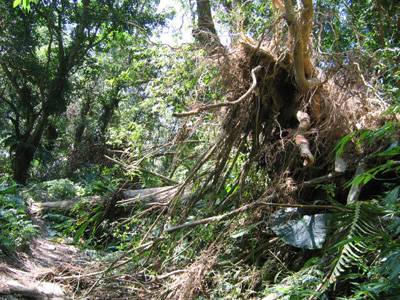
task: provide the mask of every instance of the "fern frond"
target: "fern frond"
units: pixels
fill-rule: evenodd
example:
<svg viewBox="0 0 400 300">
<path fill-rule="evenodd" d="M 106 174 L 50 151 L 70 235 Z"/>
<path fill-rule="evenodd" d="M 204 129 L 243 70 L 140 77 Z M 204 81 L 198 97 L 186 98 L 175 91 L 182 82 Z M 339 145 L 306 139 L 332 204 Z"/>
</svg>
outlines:
<svg viewBox="0 0 400 300">
<path fill-rule="evenodd" d="M 338 277 L 339 277 L 348 269 L 353 265 L 362 259 L 363 255 L 371 249 L 370 241 L 372 237 L 377 237 L 381 236 L 380 230 L 376 227 L 374 217 L 382 215 L 383 211 L 380 207 L 359 201 L 349 206 L 346 206 L 347 212 L 341 212 L 334 216 L 334 220 L 339 220 L 336 226 L 341 235 L 339 242 L 333 247 L 338 253 L 332 264 L 331 272 L 323 288 L 324 289 L 328 288 L 331 284 L 335 283 Z"/>
</svg>

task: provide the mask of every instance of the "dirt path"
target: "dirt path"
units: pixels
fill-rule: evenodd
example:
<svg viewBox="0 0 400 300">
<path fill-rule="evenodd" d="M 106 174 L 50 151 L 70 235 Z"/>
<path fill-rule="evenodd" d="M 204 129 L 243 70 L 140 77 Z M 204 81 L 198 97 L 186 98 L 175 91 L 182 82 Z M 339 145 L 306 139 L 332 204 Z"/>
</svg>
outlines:
<svg viewBox="0 0 400 300">
<path fill-rule="evenodd" d="M 73 299 L 75 294 L 83 287 L 83 284 L 77 284 L 77 279 L 69 280 L 63 280 L 59 278 L 63 277 L 82 274 L 95 271 L 99 267 L 92 263 L 90 257 L 76 248 L 72 246 L 48 240 L 44 238 L 38 238 L 31 242 L 30 252 L 26 253 L 14 253 L 10 252 L 5 249 L 0 253 L 0 299 Z"/>
<path fill-rule="evenodd" d="M 92 258 L 84 252 L 73 246 L 50 240 L 46 225 L 37 213 L 31 210 L 32 216 L 32 220 L 39 228 L 39 237 L 31 241 L 29 250 L 25 252 L 12 252 L 6 247 L 0 247 L 0 300 L 31 299 L 79 299 L 85 288 L 90 285 L 94 278 L 72 278 L 84 274 L 91 273 L 101 270 L 100 264 L 93 262 Z"/>
</svg>

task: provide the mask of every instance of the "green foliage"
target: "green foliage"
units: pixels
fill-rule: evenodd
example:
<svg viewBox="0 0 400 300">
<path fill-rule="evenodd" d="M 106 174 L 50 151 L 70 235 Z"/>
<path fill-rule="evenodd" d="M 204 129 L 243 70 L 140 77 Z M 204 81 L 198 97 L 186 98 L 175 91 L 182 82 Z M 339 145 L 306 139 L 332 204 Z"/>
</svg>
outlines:
<svg viewBox="0 0 400 300">
<path fill-rule="evenodd" d="M 66 199 L 75 197 L 77 195 L 78 189 L 70 180 L 66 179 L 60 179 L 62 180 L 57 180 L 46 182 L 45 187 L 47 187 L 47 194 L 50 198 L 59 199 Z"/>
<path fill-rule="evenodd" d="M 47 231 L 49 234 L 49 238 L 59 240 L 67 239 L 73 235 L 75 230 L 77 221 L 75 218 L 61 214 L 55 214 L 50 212 L 45 214 L 40 218 L 45 222 L 47 227 Z"/>
<path fill-rule="evenodd" d="M 14 8 L 20 5 L 21 5 L 22 8 L 27 10 L 28 12 L 30 9 L 30 3 L 36 3 L 39 1 L 37 0 L 14 0 L 13 5 Z"/>
<path fill-rule="evenodd" d="M 335 259 L 333 260 L 328 280 L 324 286 L 325 289 L 332 283 L 337 282 L 338 278 L 352 282 L 354 287 L 352 297 L 340 299 L 362 299 L 366 297 L 373 299 L 394 299 L 399 291 L 399 279 L 400 269 L 398 261 L 400 257 L 399 244 L 397 236 L 400 232 L 399 209 L 399 186 L 390 182 L 396 180 L 400 171 L 399 166 L 395 161 L 400 153 L 397 138 L 399 124 L 390 122 L 374 130 L 361 130 L 345 137 L 336 147 L 339 156 L 347 142 L 353 141 L 358 149 L 364 153 L 368 159 L 380 162 L 384 159 L 384 164 L 378 164 L 365 172 L 354 177 L 349 184 L 365 184 L 373 180 L 378 179 L 378 175 L 384 175 L 390 172 L 391 177 L 386 184 L 387 190 L 386 196 L 377 200 L 359 201 L 351 205 L 344 206 L 337 203 L 332 199 L 333 205 L 339 206 L 343 211 L 334 214 L 332 218 L 336 224 L 333 228 L 337 228 L 337 233 L 332 236 L 336 239 L 336 243 L 331 249 L 335 255 Z"/>
<path fill-rule="evenodd" d="M 377 179 L 378 174 L 384 174 L 389 172 L 400 173 L 400 165 L 394 159 L 400 155 L 400 145 L 398 144 L 397 135 L 399 129 L 400 123 L 390 122 L 374 130 L 360 130 L 346 136 L 341 140 L 335 148 L 336 155 L 340 156 L 346 144 L 351 141 L 356 141 L 356 146 L 360 152 L 363 152 L 370 157 L 382 158 L 385 159 L 385 163 L 376 166 L 361 174 L 359 174 L 353 178 L 349 185 L 354 184 L 367 183 L 373 179 Z M 386 148 L 382 151 L 381 147 L 386 145 Z M 376 148 L 381 151 L 377 152 L 376 153 Z"/>
<path fill-rule="evenodd" d="M 381 232 L 372 239 L 367 238 L 359 239 L 355 247 L 360 248 L 361 242 L 364 253 L 370 252 L 370 256 L 352 256 L 352 262 L 357 268 L 358 272 L 352 273 L 342 278 L 349 280 L 353 286 L 353 294 L 346 298 L 338 298 L 341 299 L 397 299 L 400 292 L 400 268 L 399 264 L 400 254 L 400 246 L 398 237 L 399 229 L 400 207 L 400 199 L 398 194 L 399 186 L 391 189 L 381 201 L 382 205 L 385 205 L 389 214 L 385 215 L 381 220 L 381 224 L 386 230 Z M 343 243 L 356 243 L 356 238 L 352 241 L 344 239 Z M 351 263 L 349 261 L 344 263 Z"/>
<path fill-rule="evenodd" d="M 0 23 L 1 71 L 0 120 L 2 141 L 11 151 L 0 160 L 2 180 L 9 180 L 8 158 L 27 157 L 16 151 L 33 149 L 31 174 L 34 181 L 67 177 L 71 178 L 43 182 L 30 189 L 17 192 L 16 186 L 5 186 L 0 192 L 1 244 L 16 248 L 25 247 L 34 233 L 21 194 L 36 201 L 55 201 L 80 197 L 82 201 L 66 216 L 49 212 L 43 215 L 53 237 L 62 236 L 89 247 L 105 247 L 113 251 L 128 250 L 143 243 L 145 238 L 164 238 L 168 241 L 141 253 L 131 252 L 131 273 L 163 266 L 163 270 L 183 268 L 198 258 L 198 253 L 211 244 L 225 249 L 224 259 L 245 249 L 252 257 L 253 266 L 258 262 L 255 251 L 261 239 L 254 234 L 261 221 L 245 226 L 236 220 L 199 226 L 172 236 L 163 233 L 163 227 L 170 221 L 177 224 L 228 211 L 262 195 L 271 184 L 268 175 L 256 163 L 264 157 L 263 152 L 247 165 L 248 140 L 256 135 L 257 131 L 243 137 L 243 149 L 235 149 L 217 159 L 228 162 L 216 170 L 214 157 L 202 165 L 191 178 L 187 177 L 196 165 L 196 161 L 220 132 L 220 120 L 215 121 L 213 111 L 206 112 L 199 117 L 173 118 L 172 113 L 190 110 L 201 105 L 225 100 L 229 92 L 223 89 L 216 60 L 203 60 L 204 52 L 184 47 L 172 50 L 150 44 L 142 33 L 152 34 L 158 17 L 155 10 L 158 1 L 89 1 L 85 23 L 84 1 L 41 1 L 29 8 L 29 0 L 13 0 L 14 7 L 0 3 L 2 19 Z M 277 299 L 304 299 L 314 295 L 326 300 L 331 292 L 327 285 L 345 281 L 353 283 L 353 293 L 349 299 L 389 299 L 399 294 L 400 224 L 399 186 L 386 183 L 387 196 L 346 206 L 335 203 L 342 211 L 333 215 L 335 233 L 328 237 L 334 245 L 323 260 L 315 256 L 298 271 L 290 271 L 283 261 L 275 274 L 266 266 L 259 269 L 242 264 L 213 270 L 211 298 L 241 299 L 275 294 Z M 376 95 L 399 99 L 398 42 L 395 13 L 398 6 L 387 1 L 380 1 L 386 12 L 382 23 L 378 8 L 373 2 L 333 1 L 315 1 L 316 10 L 314 31 L 323 69 L 329 66 L 344 68 L 353 59 L 367 66 L 377 88 Z M 140 184 L 147 187 L 165 184 L 159 177 L 137 170 L 138 166 L 166 176 L 180 182 L 195 181 L 193 191 L 203 190 L 203 178 L 218 173 L 223 180 L 214 182 L 196 200 L 176 198 L 167 206 L 162 205 L 149 207 L 139 203 L 129 212 L 129 219 L 111 222 L 105 219 L 102 205 L 93 208 L 86 195 L 105 195 L 118 189 L 128 169 L 128 177 L 139 178 Z M 360 130 L 345 137 L 334 150 L 339 156 L 348 142 L 354 142 L 358 151 L 373 165 L 370 170 L 352 179 L 349 184 L 372 183 L 382 175 L 398 176 L 400 148 L 398 136 L 399 124 L 392 121 L 376 129 Z M 287 30 L 282 13 L 274 10 L 271 1 L 227 1 L 212 2 L 218 26 L 232 33 L 244 32 L 257 39 L 263 34 L 265 44 L 277 37 L 274 32 Z M 326 215 L 319 214 L 290 220 L 282 219 L 270 227 L 285 243 L 302 248 L 321 249 L 326 235 Z M 333 184 L 320 186 L 332 201 L 337 193 Z M 112 153 L 122 166 L 104 163 L 104 154 Z M 324 291 L 315 292 L 325 276 L 324 271 L 330 275 Z M 220 229 L 229 227 L 230 221 L 238 227 L 233 232 L 221 234 Z M 33 133 L 42 131 L 41 142 L 33 143 Z M 170 220 L 163 219 L 166 207 L 172 211 Z M 328 258 L 332 258 L 331 271 L 325 270 Z M 262 281 L 276 277 L 274 286 Z M 280 245 L 276 247 L 282 252 L 291 246 Z M 398 113 L 399 106 L 392 106 L 390 113 Z M 52 127 L 57 129 L 58 135 L 51 135 Z M 127 26 L 127 19 L 138 26 Z M 253 217 L 266 213 L 260 209 Z M 381 26 L 383 30 L 381 34 L 375 29 Z M 14 8 L 20 4 L 25 10 Z M 269 253 L 264 251 L 262 259 Z"/>
<path fill-rule="evenodd" d="M 276 276 L 274 284 L 265 288 L 262 293 L 264 295 L 274 295 L 274 299 L 298 300 L 307 299 L 314 294 L 317 287 L 324 277 L 324 274 L 321 269 L 321 266 L 326 263 L 323 258 L 315 257 L 308 261 L 300 271 L 292 273 L 287 276 L 283 274 L 279 273 Z M 318 295 L 321 300 L 329 298 L 320 292 Z M 284 278 L 279 280 L 279 276 Z"/>
<path fill-rule="evenodd" d="M 39 183 L 28 190 L 22 193 L 28 198 L 32 198 L 35 202 L 48 202 L 62 200 L 71 199 L 85 194 L 85 189 L 78 184 L 73 183 L 70 179 L 61 179 L 55 180 Z"/>
<path fill-rule="evenodd" d="M 270 226 L 277 236 L 279 236 L 286 243 L 293 246 L 304 249 L 321 249 L 327 234 L 327 227 L 330 214 L 301 215 L 300 213 L 295 213 L 293 218 L 291 217 L 292 213 L 289 209 L 282 209 L 271 216 L 272 220 Z"/>
<path fill-rule="evenodd" d="M 265 27 L 268 28 L 278 19 L 278 14 L 274 14 L 274 10 L 271 1 L 236 1 L 228 0 L 226 1 L 220 1 L 214 5 L 215 14 L 214 17 L 217 29 L 223 38 L 224 36 L 225 30 L 234 35 L 229 38 L 236 39 L 235 35 L 243 30 L 243 32 L 252 37 L 260 37 Z"/>
<path fill-rule="evenodd" d="M 80 221 L 79 221 L 76 232 L 74 236 L 73 240 L 75 244 L 78 243 L 78 242 L 85 232 L 89 225 L 91 225 L 92 231 L 92 235 L 96 231 L 98 226 L 102 220 L 103 214 L 105 213 L 101 210 L 102 208 L 101 204 L 92 211 L 94 212 L 86 213 L 83 217 Z M 85 240 L 90 240 L 90 236 L 85 238 L 87 239 Z"/>
<path fill-rule="evenodd" d="M 32 238 L 36 236 L 35 228 L 31 221 L 29 214 L 27 212 L 27 208 L 26 203 L 23 198 L 19 195 L 18 186 L 14 185 L 8 186 L 4 185 L 0 185 L 0 247 L 7 247 L 14 249 L 27 250 L 29 247 L 29 243 Z"/>
<path fill-rule="evenodd" d="M 215 127 L 201 123 L 195 117 L 187 119 L 172 117 L 172 113 L 188 110 L 197 103 L 208 103 L 219 98 L 223 100 L 222 91 L 219 91 L 220 83 L 217 79 L 218 74 L 215 66 L 198 64 L 201 51 L 183 49 L 177 52 L 172 52 L 164 47 L 152 49 L 150 65 L 157 74 L 147 82 L 145 96 L 140 91 L 121 103 L 116 114 L 116 123 L 111 124 L 108 137 L 108 143 L 117 148 L 123 147 L 127 153 L 123 156 L 123 162 L 131 166 L 129 176 L 141 176 L 141 180 L 147 187 L 162 185 L 161 180 L 144 172 L 137 171 L 135 167 L 139 165 L 145 169 L 149 168 L 154 172 L 162 174 L 175 180 L 181 180 L 186 173 L 190 170 L 197 156 L 215 136 Z M 211 118 L 213 112 L 209 112 L 206 118 Z M 186 143 L 185 140 L 199 141 Z M 150 68 L 147 66 L 137 66 L 141 68 Z"/>
<path fill-rule="evenodd" d="M 52 126 L 61 124 L 53 117 L 62 115 L 66 110 L 70 101 L 74 102 L 78 99 L 71 99 L 73 87 L 72 75 L 79 71 L 82 66 L 94 56 L 92 49 L 108 49 L 108 41 L 118 40 L 119 33 L 124 32 L 134 36 L 140 36 L 137 28 L 143 27 L 142 31 L 149 33 L 150 28 L 154 29 L 159 24 L 164 23 L 164 16 L 157 13 L 154 2 L 144 1 L 126 1 L 118 2 L 96 1 L 73 2 L 69 1 L 40 1 L 29 11 L 12 8 L 12 3 L 8 1 L 0 5 L 0 12 L 3 17 L 1 28 L 0 51 L 2 55 L 2 67 L 0 71 L 2 94 L 0 101 L 7 117 L 6 128 L 1 132 L 2 137 L 6 136 L 15 180 L 21 183 L 26 184 L 28 170 L 35 158 L 41 162 L 45 158 L 52 161 L 50 153 L 54 150 L 55 135 L 45 138 L 46 133 L 63 129 Z M 99 93 L 94 97 L 103 103 L 104 112 L 97 116 L 96 122 L 101 124 L 99 133 L 104 133 L 112 114 L 120 99 L 118 92 L 129 78 L 120 75 L 119 80 L 114 80 L 111 91 Z M 139 27 L 128 25 L 127 19 Z M 24 0 L 23 5 L 30 5 Z M 96 82 L 96 78 L 92 78 L 92 82 Z M 18 1 L 13 5 L 19 5 Z"/>
<path fill-rule="evenodd" d="M 377 240 L 382 237 L 383 234 L 377 226 L 375 222 L 376 218 L 382 216 L 385 212 L 384 208 L 380 207 L 375 204 L 358 201 L 352 205 L 344 206 L 334 203 L 346 211 L 333 214 L 332 219 L 340 230 L 338 234 L 339 236 L 339 241 L 331 248 L 337 253 L 334 261 L 333 261 L 331 274 L 327 283 L 327 286 L 335 282 L 338 277 L 353 265 L 361 261 L 362 256 L 373 249 Z"/>
</svg>

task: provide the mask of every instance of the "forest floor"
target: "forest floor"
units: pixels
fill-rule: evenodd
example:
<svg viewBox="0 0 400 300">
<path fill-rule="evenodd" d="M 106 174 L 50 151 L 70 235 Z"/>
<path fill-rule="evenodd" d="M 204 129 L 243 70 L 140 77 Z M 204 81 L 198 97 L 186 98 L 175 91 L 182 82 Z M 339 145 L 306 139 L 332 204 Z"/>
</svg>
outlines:
<svg viewBox="0 0 400 300">
<path fill-rule="evenodd" d="M 76 247 L 67 244 L 62 241 L 52 240 L 49 236 L 45 222 L 38 217 L 34 218 L 40 228 L 39 236 L 31 241 L 29 249 L 24 252 L 12 252 L 3 247 L 0 252 L 0 299 L 8 300 L 23 299 L 47 299 L 51 300 L 62 299 L 121 299 L 119 295 L 115 295 L 113 290 L 103 285 L 98 285 L 92 291 L 91 287 L 97 278 L 88 276 L 87 274 L 101 274 L 104 266 L 87 252 L 81 250 Z M 91 292 L 89 296 L 85 295 L 89 288 Z"/>
</svg>

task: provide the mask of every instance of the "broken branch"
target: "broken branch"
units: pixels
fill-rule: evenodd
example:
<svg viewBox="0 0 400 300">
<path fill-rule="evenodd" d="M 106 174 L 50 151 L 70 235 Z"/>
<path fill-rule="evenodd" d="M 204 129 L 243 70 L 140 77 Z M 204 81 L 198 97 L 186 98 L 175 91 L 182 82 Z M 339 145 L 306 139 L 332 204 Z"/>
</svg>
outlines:
<svg viewBox="0 0 400 300">
<path fill-rule="evenodd" d="M 307 113 L 302 112 L 298 111 L 296 116 L 299 122 L 298 130 L 295 134 L 295 142 L 298 147 L 299 147 L 300 151 L 300 155 L 305 159 L 303 163 L 304 166 L 308 166 L 309 167 L 313 165 L 315 161 L 314 157 L 309 148 L 309 143 L 307 139 L 306 139 L 304 135 L 309 129 L 311 125 L 310 124 L 310 118 Z"/>
</svg>

